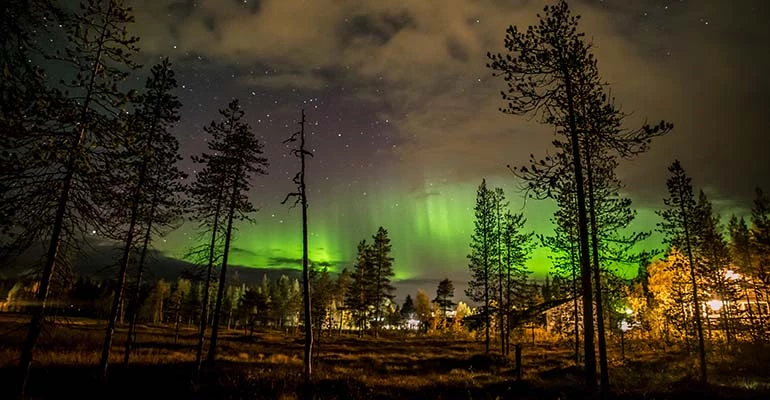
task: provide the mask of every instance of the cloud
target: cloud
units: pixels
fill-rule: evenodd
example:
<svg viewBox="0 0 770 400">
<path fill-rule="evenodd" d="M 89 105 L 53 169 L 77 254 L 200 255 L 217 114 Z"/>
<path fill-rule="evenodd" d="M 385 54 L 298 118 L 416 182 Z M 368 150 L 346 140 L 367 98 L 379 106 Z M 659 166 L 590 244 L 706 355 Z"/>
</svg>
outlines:
<svg viewBox="0 0 770 400">
<path fill-rule="evenodd" d="M 312 73 L 300 72 L 287 72 L 289 73 L 260 74 L 241 78 L 241 83 L 246 87 L 251 87 L 269 89 L 287 89 L 296 88 L 310 90 L 319 90 L 328 86 L 328 81 L 323 77 Z"/>
<path fill-rule="evenodd" d="M 533 24 L 545 1 L 493 1 L 451 0 L 441 3 L 405 0 L 360 2 L 351 0 L 319 1 L 271 0 L 252 2 L 203 0 L 195 2 L 143 0 L 136 7 L 144 50 L 157 53 L 200 54 L 226 65 L 266 65 L 279 73 L 245 78 L 242 84 L 272 90 L 317 90 L 330 86 L 354 86 L 378 90 L 360 90 L 353 95 L 377 105 L 398 136 L 391 154 L 398 159 L 397 176 L 416 193 L 423 192 L 426 178 L 456 182 L 477 181 L 480 176 L 506 175 L 505 164 L 520 164 L 530 153 L 543 154 L 551 141 L 551 129 L 522 118 L 503 115 L 497 110 L 502 104 L 498 94 L 505 83 L 492 77 L 485 65 L 487 51 L 501 51 L 506 27 L 512 24 L 522 27 Z M 736 197 L 735 202 L 747 204 L 753 185 L 769 186 L 764 153 L 770 146 L 770 136 L 760 134 L 770 126 L 763 112 L 770 104 L 766 94 L 770 86 L 766 70 L 770 57 L 764 49 L 770 36 L 760 15 L 767 5 L 759 0 L 737 7 L 729 2 L 673 2 L 664 8 L 654 1 L 571 1 L 573 8 L 583 16 L 581 27 L 593 42 L 604 78 L 612 84 L 612 93 L 625 110 L 634 113 L 626 120 L 631 127 L 640 125 L 646 116 L 674 121 L 676 128 L 673 134 L 655 141 L 651 152 L 621 166 L 619 172 L 634 198 L 649 206 L 660 202 L 665 186 L 666 164 L 679 157 L 698 185 L 711 188 L 718 198 Z"/>
</svg>

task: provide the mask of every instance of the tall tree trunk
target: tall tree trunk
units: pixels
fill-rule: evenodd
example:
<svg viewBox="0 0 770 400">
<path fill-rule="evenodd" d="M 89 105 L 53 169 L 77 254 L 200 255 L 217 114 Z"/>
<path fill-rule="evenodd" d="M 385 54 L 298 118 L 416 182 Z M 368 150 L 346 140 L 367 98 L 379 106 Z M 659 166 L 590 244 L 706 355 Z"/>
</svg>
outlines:
<svg viewBox="0 0 770 400">
<path fill-rule="evenodd" d="M 567 100 L 568 119 L 572 158 L 575 177 L 578 214 L 578 234 L 579 242 L 583 304 L 584 363 L 585 367 L 585 387 L 590 391 L 596 391 L 596 357 L 594 345 L 594 334 L 591 272 L 589 251 L 588 226 L 584 186 L 584 181 L 575 111 L 572 83 L 571 76 L 563 59 L 561 65 Z"/>
<path fill-rule="evenodd" d="M 485 311 L 485 353 L 489 355 L 490 349 L 490 327 L 491 319 L 490 321 L 489 302 L 489 268 L 488 253 L 488 249 L 484 249 L 484 267 L 485 271 L 484 275 L 484 285 L 485 293 L 484 297 Z M 485 236 L 484 240 L 485 246 L 487 242 L 487 239 Z M 486 232 L 484 235 L 486 236 Z"/>
<path fill-rule="evenodd" d="M 504 279 L 502 262 L 501 239 L 500 204 L 502 199 L 498 198 L 496 193 L 495 195 L 495 206 L 497 226 L 496 239 L 497 243 L 498 281 L 498 313 L 501 350 L 501 355 L 505 355 L 505 351 L 506 347 L 505 342 L 505 336 L 504 309 L 503 302 L 504 298 L 503 294 L 503 283 Z"/>
<path fill-rule="evenodd" d="M 679 188 L 680 211 L 682 215 L 686 249 L 689 264 L 690 276 L 692 291 L 694 311 L 694 318 L 697 330 L 700 371 L 700 378 L 703 383 L 707 383 L 707 368 L 705 352 L 705 341 L 704 339 L 700 304 L 698 298 L 698 287 L 696 277 L 694 259 L 692 252 L 690 234 L 689 218 L 684 206 L 685 197 L 680 184 Z"/>
<path fill-rule="evenodd" d="M 579 314 L 578 296 L 577 285 L 576 267 L 574 237 L 572 230 L 570 228 L 570 252 L 571 262 L 572 284 L 574 327 L 575 353 L 574 352 L 575 365 L 579 367 L 580 361 L 580 345 L 579 322 L 578 318 Z"/>
<path fill-rule="evenodd" d="M 598 236 L 598 229 L 596 215 L 596 203 L 592 159 L 594 155 L 590 142 L 586 136 L 584 143 L 586 154 L 586 161 L 590 224 L 594 283 L 595 288 L 594 290 L 596 302 L 597 324 L 600 372 L 600 389 L 603 395 L 607 395 L 609 388 L 609 380 L 604 319 L 603 308 L 601 278 L 601 273 L 599 265 Z"/>
<path fill-rule="evenodd" d="M 141 191 L 146 179 L 146 162 L 141 168 L 137 185 L 134 190 L 130 214 L 130 218 L 128 229 L 120 262 L 116 289 L 111 311 L 106 330 L 100 360 L 100 372 L 102 380 L 106 380 L 107 376 L 111 348 L 119 311 L 124 296 L 127 277 L 127 270 L 137 222 Z"/>
<path fill-rule="evenodd" d="M 512 320 L 509 314 L 512 310 L 511 295 L 511 273 L 512 265 L 510 245 L 511 245 L 510 240 L 507 240 L 506 259 L 507 274 L 506 279 L 506 313 L 507 317 L 506 321 L 505 344 L 505 357 L 509 356 L 510 350 L 510 338 L 512 327 Z"/>
<path fill-rule="evenodd" d="M 63 189 L 60 195 L 48 250 L 38 290 L 35 297 L 36 303 L 35 310 L 30 322 L 26 339 L 22 348 L 19 367 L 20 373 L 20 397 L 25 399 L 27 385 L 35 347 L 42 331 L 47 311 L 47 301 L 56 261 L 59 251 L 65 214 L 73 178 L 73 169 L 71 165 L 64 181 Z"/>
<path fill-rule="evenodd" d="M 225 248 L 222 257 L 222 267 L 219 271 L 219 284 L 217 288 L 217 298 L 214 306 L 213 321 L 211 325 L 211 341 L 209 345 L 209 351 L 207 361 L 212 366 L 216 360 L 217 354 L 217 340 L 219 333 L 219 319 L 222 312 L 222 301 L 224 298 L 227 275 L 227 261 L 230 251 L 230 243 L 232 239 L 233 227 L 233 219 L 235 216 L 235 206 L 238 195 L 238 189 L 235 183 L 233 183 L 232 194 L 230 200 L 230 204 L 227 219 L 227 230 L 225 233 Z"/>
<path fill-rule="evenodd" d="M 312 330 L 310 324 L 311 320 L 311 294 L 309 270 L 308 249 L 307 206 L 305 175 L 305 115 L 303 109 L 301 114 L 300 149 L 301 162 L 300 185 L 300 190 L 302 213 L 303 256 L 303 299 L 306 329 L 305 334 L 304 359 L 304 376 L 306 384 L 310 383 L 312 379 L 312 355 L 313 341 Z M 379 303 L 377 309 L 379 310 Z"/>
<path fill-rule="evenodd" d="M 136 339 L 135 337 L 136 323 L 139 307 L 139 302 L 141 287 L 143 276 L 144 263 L 149 245 L 151 235 L 152 221 L 152 216 L 155 207 L 153 204 L 153 211 L 151 211 L 151 218 L 146 227 L 144 240 L 137 271 L 135 286 L 135 289 L 132 298 L 133 307 L 132 308 L 129 317 L 129 324 L 127 336 L 124 349 L 124 367 L 128 367 L 131 352 Z"/>
<path fill-rule="evenodd" d="M 228 219 L 225 240 L 222 263 L 218 285 L 217 295 L 213 315 L 213 319 L 211 337 L 208 352 L 207 362 L 211 365 L 215 362 L 217 349 L 217 343 L 220 319 L 221 311 L 224 295 L 224 291 L 226 284 L 226 275 L 229 252 L 232 235 L 232 229 L 238 195 L 237 178 L 239 174 L 237 172 L 233 177 L 233 182 L 230 203 L 228 209 Z"/>
<path fill-rule="evenodd" d="M 221 211 L 222 195 L 218 195 L 216 204 L 210 243 L 206 278 L 203 290 L 203 298 L 201 304 L 201 309 L 198 330 L 198 334 L 196 350 L 196 368 L 198 373 L 200 373 L 203 359 L 202 356 L 205 337 L 205 333 L 208 323 L 209 304 L 210 290 L 212 278 L 212 274 L 215 258 L 215 252 L 218 229 L 219 229 L 219 220 Z"/>
</svg>

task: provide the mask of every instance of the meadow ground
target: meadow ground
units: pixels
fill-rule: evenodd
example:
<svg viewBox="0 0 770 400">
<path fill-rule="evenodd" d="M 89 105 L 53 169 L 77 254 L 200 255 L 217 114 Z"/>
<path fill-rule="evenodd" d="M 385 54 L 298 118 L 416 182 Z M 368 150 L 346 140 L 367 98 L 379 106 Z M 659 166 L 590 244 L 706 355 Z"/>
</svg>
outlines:
<svg viewBox="0 0 770 400">
<path fill-rule="evenodd" d="M 580 371 L 573 367 L 571 345 L 550 342 L 537 337 L 534 345 L 529 334 L 522 335 L 522 381 L 517 381 L 513 364 L 498 356 L 484 356 L 483 343 L 471 339 L 386 332 L 381 338 L 358 338 L 355 334 L 324 336 L 316 348 L 315 381 L 310 389 L 302 384 L 302 341 L 300 333 L 258 332 L 251 336 L 240 331 L 226 331 L 221 341 L 219 362 L 197 382 L 193 382 L 195 330 L 183 328 L 177 342 L 173 328 L 158 326 L 139 326 L 138 347 L 128 368 L 122 366 L 122 352 L 125 330 L 121 329 L 117 333 L 108 383 L 99 383 L 97 368 L 104 323 L 92 320 L 60 319 L 43 337 L 36 351 L 30 394 L 41 399 L 74 398 L 150 399 L 159 398 L 184 399 L 301 399 L 312 393 L 311 399 L 579 399 L 591 397 L 581 392 Z M 697 373 L 694 357 L 671 348 L 664 350 L 636 340 L 626 344 L 626 358 L 622 360 L 616 345 L 610 347 L 610 375 L 615 399 L 688 399 L 692 398 L 727 399 L 770 399 L 770 356 L 766 350 L 755 346 L 710 349 L 710 384 L 707 388 L 694 382 L 693 376 Z M 19 345 L 25 334 L 23 316 L 0 315 L 0 389 L 0 399 L 14 386 Z"/>
</svg>

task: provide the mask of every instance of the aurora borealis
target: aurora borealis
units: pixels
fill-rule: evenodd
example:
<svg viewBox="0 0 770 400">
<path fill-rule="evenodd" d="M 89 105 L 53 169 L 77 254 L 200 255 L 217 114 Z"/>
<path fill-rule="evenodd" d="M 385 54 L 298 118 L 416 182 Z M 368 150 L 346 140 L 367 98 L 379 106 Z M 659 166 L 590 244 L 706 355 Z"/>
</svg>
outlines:
<svg viewBox="0 0 770 400">
<path fill-rule="evenodd" d="M 175 0 L 137 0 L 133 3 L 145 65 L 170 55 L 178 73 L 182 120 L 176 131 L 185 157 L 205 150 L 202 128 L 231 97 L 240 98 L 251 126 L 265 143 L 265 155 L 270 160 L 269 176 L 255 180 L 251 197 L 259 209 L 252 224 L 240 224 L 232 255 L 233 264 L 261 268 L 294 267 L 300 254 L 299 210 L 281 204 L 298 166 L 281 142 L 295 130 L 300 108 L 305 108 L 310 125 L 309 145 L 315 154 L 308 167 L 309 193 L 310 258 L 331 264 L 334 270 L 351 265 L 358 240 L 367 239 L 382 225 L 390 232 L 397 279 L 467 280 L 467 255 L 475 190 L 482 178 L 504 189 L 514 212 L 524 211 L 530 230 L 548 235 L 551 203 L 523 199 L 506 164 L 518 165 L 531 154 L 544 155 L 552 138 L 548 128 L 528 120 L 499 113 L 501 84 L 485 67 L 487 51 L 500 51 L 507 25 L 531 25 L 545 1 L 487 1 L 455 0 L 439 3 L 423 1 Z M 640 215 L 633 230 L 653 230 L 665 188 L 666 165 L 678 157 L 698 187 L 707 191 L 722 214 L 747 212 L 754 186 L 767 186 L 768 118 L 768 53 L 764 49 L 770 35 L 759 15 L 767 15 L 766 2 L 672 1 L 583 0 L 570 3 L 583 17 L 583 28 L 593 40 L 603 75 L 612 85 L 613 94 L 629 115 L 628 126 L 638 126 L 646 117 L 674 121 L 674 133 L 653 143 L 651 152 L 621 165 L 619 174 Z M 179 257 L 194 241 L 194 224 L 187 223 L 156 246 L 170 257 Z M 546 252 L 538 250 L 529 266 L 540 277 L 549 269 Z M 659 238 L 652 237 L 644 246 L 659 247 Z"/>
</svg>

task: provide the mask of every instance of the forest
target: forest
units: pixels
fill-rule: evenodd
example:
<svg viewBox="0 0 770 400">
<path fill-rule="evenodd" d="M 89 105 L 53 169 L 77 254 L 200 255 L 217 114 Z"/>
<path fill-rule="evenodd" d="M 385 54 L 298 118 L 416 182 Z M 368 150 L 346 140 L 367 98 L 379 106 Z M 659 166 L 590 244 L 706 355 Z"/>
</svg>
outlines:
<svg viewBox="0 0 770 400">
<path fill-rule="evenodd" d="M 176 130 L 181 118 L 180 86 L 170 57 L 162 57 L 153 65 L 138 65 L 140 38 L 132 34 L 134 11 L 120 0 L 82 0 L 77 8 L 46 0 L 6 0 L 0 18 L 2 79 L 0 83 L 0 385 L 3 398 L 128 397 L 323 399 L 416 398 L 680 399 L 689 398 L 767 398 L 770 394 L 768 333 L 770 322 L 770 196 L 757 187 L 750 215 L 720 215 L 703 187 L 692 180 L 680 160 L 671 160 L 655 231 L 633 231 L 637 211 L 616 171 L 622 163 L 632 163 L 664 136 L 677 134 L 674 122 L 664 121 L 632 127 L 600 71 L 591 40 L 566 0 L 549 2 L 532 27 L 510 26 L 504 33 L 504 49 L 487 52 L 486 68 L 499 87 L 500 112 L 512 119 L 530 119 L 552 130 L 551 146 L 525 160 L 506 160 L 511 189 L 496 187 L 479 175 L 467 247 L 467 289 L 457 294 L 452 279 L 439 279 L 396 302 L 398 262 L 387 227 L 398 223 L 390 220 L 358 242 L 349 264 L 340 268 L 314 260 L 308 201 L 315 195 L 305 178 L 323 155 L 310 149 L 305 110 L 300 107 L 281 135 L 287 154 L 267 154 L 239 99 L 224 100 L 204 127 L 206 151 L 183 155 Z M 302 257 L 295 269 L 264 272 L 259 279 L 244 279 L 248 268 L 232 263 L 233 243 L 241 226 L 254 225 L 261 180 L 278 157 L 290 157 L 297 165 L 282 203 L 302 223 L 295 240 L 302 245 Z M 168 278 L 149 265 L 157 244 L 183 223 L 193 225 L 200 240 L 185 250 L 188 266 Z M 520 198 L 556 203 L 550 234 L 535 234 L 524 211 L 510 205 Z M 97 241 L 110 242 L 119 252 L 100 274 L 83 274 L 77 262 Z M 528 266 L 536 248 L 548 249 L 551 268 L 545 276 L 535 276 Z M 660 250 L 640 250 L 640 242 L 661 236 Z M 180 166 L 183 160 L 196 165 L 192 174 Z M 620 272 L 629 265 L 637 271 L 632 277 Z"/>
</svg>

